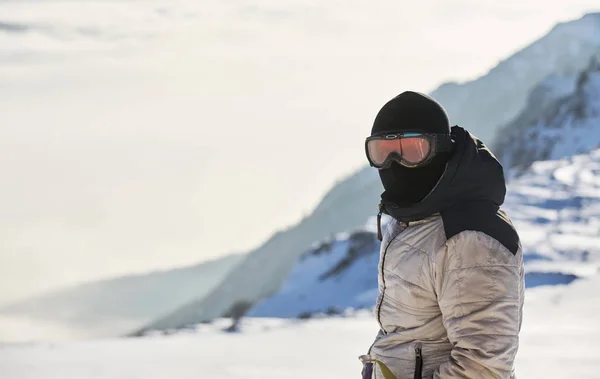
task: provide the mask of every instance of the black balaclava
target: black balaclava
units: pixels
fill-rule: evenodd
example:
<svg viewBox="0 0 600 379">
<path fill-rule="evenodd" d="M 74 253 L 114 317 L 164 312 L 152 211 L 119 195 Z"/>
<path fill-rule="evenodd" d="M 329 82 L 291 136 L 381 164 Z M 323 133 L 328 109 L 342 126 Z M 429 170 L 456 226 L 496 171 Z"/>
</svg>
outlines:
<svg viewBox="0 0 600 379">
<path fill-rule="evenodd" d="M 405 91 L 385 104 L 376 116 L 372 130 L 371 135 L 389 132 L 396 133 L 410 131 L 426 133 L 450 134 L 450 124 L 446 113 L 442 106 L 429 96 L 417 92 Z M 395 162 L 387 169 L 379 170 L 379 174 L 385 191 L 382 195 L 383 201 L 403 207 L 418 203 L 432 191 L 444 172 L 450 153 L 439 153 L 429 163 L 424 166 L 416 168 L 407 168 Z"/>
</svg>

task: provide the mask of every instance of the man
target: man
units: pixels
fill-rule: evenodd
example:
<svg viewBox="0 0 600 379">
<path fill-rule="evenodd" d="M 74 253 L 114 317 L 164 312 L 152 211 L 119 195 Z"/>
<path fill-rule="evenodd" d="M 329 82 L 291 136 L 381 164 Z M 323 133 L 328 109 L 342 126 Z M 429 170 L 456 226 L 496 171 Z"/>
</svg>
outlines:
<svg viewBox="0 0 600 379">
<path fill-rule="evenodd" d="M 462 127 L 451 127 L 445 111 L 434 99 L 420 93 L 404 92 L 384 105 L 376 116 L 370 137 L 366 140 L 366 152 L 370 164 L 377 168 L 385 191 L 381 196 L 380 211 L 392 217 L 384 233 L 379 233 L 382 242 L 379 269 L 379 295 L 375 310 L 380 330 L 367 355 L 361 356 L 364 379 L 394 379 L 515 378 L 514 361 L 518 348 L 518 336 L 521 326 L 524 291 L 524 270 L 519 238 L 508 217 L 500 208 L 504 200 L 506 189 L 502 166 L 486 146 Z"/>
</svg>

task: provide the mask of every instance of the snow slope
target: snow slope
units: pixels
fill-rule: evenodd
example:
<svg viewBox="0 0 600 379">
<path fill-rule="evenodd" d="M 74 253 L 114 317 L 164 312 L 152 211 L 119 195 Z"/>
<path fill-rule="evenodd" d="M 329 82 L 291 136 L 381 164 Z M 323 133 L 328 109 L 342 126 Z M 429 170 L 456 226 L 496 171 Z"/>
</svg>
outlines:
<svg viewBox="0 0 600 379">
<path fill-rule="evenodd" d="M 532 92 L 528 100 L 527 108 L 513 121 L 499 130 L 496 138 L 494 151 L 505 166 L 514 168 L 521 171 L 535 161 L 560 158 L 589 151 L 600 146 L 600 63 L 594 58 L 586 68 L 576 75 L 559 77 L 551 77 L 541 83 Z"/>
<path fill-rule="evenodd" d="M 276 233 L 267 242 L 250 253 L 242 264 L 236 268 L 220 286 L 206 297 L 197 299 L 166 316 L 152 322 L 132 334 L 139 334 L 151 329 L 166 329 L 179 327 L 216 318 L 226 314 L 235 304 L 256 302 L 275 293 L 290 273 L 299 257 L 316 241 L 322 241 L 339 233 L 360 228 L 367 218 L 375 214 L 379 196 L 382 189 L 375 171 L 367 167 L 339 183 L 327 194 L 312 214 L 293 227 Z M 457 122 L 475 131 L 475 135 L 491 137 L 495 127 L 504 124 L 521 110 L 530 91 L 539 80 L 551 74 L 567 74 L 577 72 L 588 63 L 589 57 L 600 51 L 600 14 L 590 14 L 578 20 L 558 25 L 546 36 L 501 63 L 486 75 L 472 82 L 461 84 L 444 85 L 433 93 L 447 108 L 453 122 Z"/>
<path fill-rule="evenodd" d="M 587 154 L 574 156 L 555 161 L 536 162 L 527 172 L 510 184 L 506 204 L 514 223 L 520 234 L 526 254 L 526 270 L 531 271 L 557 271 L 579 275 L 588 275 L 597 271 L 600 261 L 600 173 L 600 149 Z"/>
<path fill-rule="evenodd" d="M 446 107 L 452 122 L 467 127 L 483 140 L 489 143 L 494 136 L 497 128 L 509 122 L 525 107 L 528 94 L 539 82 L 552 75 L 573 75 L 585 68 L 591 56 L 600 54 L 600 13 L 590 13 L 578 20 L 559 24 L 546 35 L 497 65 L 485 76 L 464 84 L 448 83 L 441 86 L 431 94 Z"/>
<path fill-rule="evenodd" d="M 182 268 L 92 282 L 42 295 L 0 308 L 0 318 L 4 318 L 4 323 L 8 323 L 8 316 L 12 319 L 20 318 L 19 323 L 27 322 L 27 329 L 34 329 L 38 324 L 47 325 L 44 329 L 69 329 L 78 336 L 113 336 L 125 333 L 140 325 L 169 312 L 196 297 L 208 293 L 241 259 L 242 255 L 232 255 L 220 259 Z M 15 333 L 0 327 L 0 341 L 8 339 Z M 24 329 L 11 322 L 13 326 L 7 329 Z M 40 329 L 40 337 L 49 334 Z"/>
<path fill-rule="evenodd" d="M 358 308 L 372 307 L 377 296 L 377 268 L 379 257 L 379 243 L 375 231 L 361 230 L 353 233 L 348 236 L 342 234 L 332 241 L 326 241 L 300 258 L 294 270 L 277 294 L 262 302 L 250 312 L 248 316 L 271 317 L 307 317 L 314 313 L 338 313 L 349 307 Z"/>
<path fill-rule="evenodd" d="M 228 379 L 322 379 L 343 379 L 360 377 L 361 366 L 357 357 L 368 349 L 378 329 L 377 323 L 367 311 L 352 317 L 336 317 L 307 321 L 267 319 L 247 319 L 243 321 L 241 333 L 223 333 L 220 324 L 198 326 L 195 330 L 186 330 L 170 336 L 155 335 L 142 338 L 97 340 L 83 342 L 0 345 L 0 376 L 4 379 L 129 379 L 133 378 L 156 379 L 172 378 L 183 379 L 211 378 Z M 519 352 L 516 361 L 517 376 L 521 379 L 562 379 L 566 378 L 595 379 L 600 371 L 600 324 L 597 320 L 600 313 L 600 298 L 597 294 L 600 283 L 600 276 L 578 281 L 568 286 L 539 287 L 527 290 Z"/>
<path fill-rule="evenodd" d="M 597 274 L 600 268 L 600 156 L 600 149 L 589 154 L 577 156 L 562 160 L 535 163 L 530 170 L 509 185 L 505 208 L 512 219 L 522 239 L 526 269 L 526 284 L 528 288 L 546 285 L 568 284 L 579 278 Z M 339 235 L 334 241 L 326 241 L 300 258 L 290 276 L 278 293 L 258 304 L 248 315 L 259 317 L 306 317 L 315 313 L 337 313 L 349 308 L 369 308 L 374 306 L 377 296 L 377 278 L 379 247 L 375 231 L 372 227 L 346 235 Z"/>
</svg>

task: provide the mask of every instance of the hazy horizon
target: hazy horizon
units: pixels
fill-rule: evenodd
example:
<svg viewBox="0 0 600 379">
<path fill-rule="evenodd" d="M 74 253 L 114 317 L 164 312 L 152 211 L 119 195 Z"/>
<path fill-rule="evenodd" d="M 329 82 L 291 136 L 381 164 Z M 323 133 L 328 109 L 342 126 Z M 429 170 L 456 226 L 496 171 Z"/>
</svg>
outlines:
<svg viewBox="0 0 600 379">
<path fill-rule="evenodd" d="M 385 101 L 406 89 L 429 92 L 445 81 L 466 81 L 484 74 L 501 60 L 547 33 L 556 23 L 575 19 L 599 7 L 593 0 L 554 5 L 540 0 L 501 3 L 461 1 L 450 5 L 443 1 L 366 3 L 358 2 L 201 2 L 57 1 L 0 3 L 0 115 L 0 159 L 1 175 L 0 218 L 0 305 L 44 291 L 91 280 L 187 265 L 234 253 L 245 253 L 263 243 L 274 231 L 291 225 L 307 215 L 335 182 L 365 165 L 362 145 L 377 110 Z"/>
</svg>

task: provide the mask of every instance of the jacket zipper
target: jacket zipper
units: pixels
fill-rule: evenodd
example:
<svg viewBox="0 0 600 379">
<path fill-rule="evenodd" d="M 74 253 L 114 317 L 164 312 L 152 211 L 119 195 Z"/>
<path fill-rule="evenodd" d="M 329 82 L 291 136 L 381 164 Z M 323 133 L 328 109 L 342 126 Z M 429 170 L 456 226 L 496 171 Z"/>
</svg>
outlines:
<svg viewBox="0 0 600 379">
<path fill-rule="evenodd" d="M 415 366 L 414 379 L 422 379 L 423 360 L 422 353 L 421 345 L 417 344 L 415 348 L 415 358 L 416 356 L 415 362 Z"/>
<path fill-rule="evenodd" d="M 383 239 L 383 237 L 381 227 L 381 221 L 383 210 L 383 204 L 384 203 L 380 202 L 379 207 L 379 211 L 377 215 L 377 236 L 379 241 L 381 242 Z"/>
<path fill-rule="evenodd" d="M 383 327 L 382 323 L 380 319 L 381 309 L 385 294 L 385 289 L 386 289 L 384 273 L 385 259 L 389 248 L 392 243 L 402 232 L 402 231 L 392 238 L 391 238 L 386 247 L 384 251 L 382 259 L 380 272 L 382 280 L 382 292 L 380 296 L 379 303 L 377 307 L 377 320 L 380 326 L 380 329 L 386 334 L 387 334 Z"/>
</svg>

